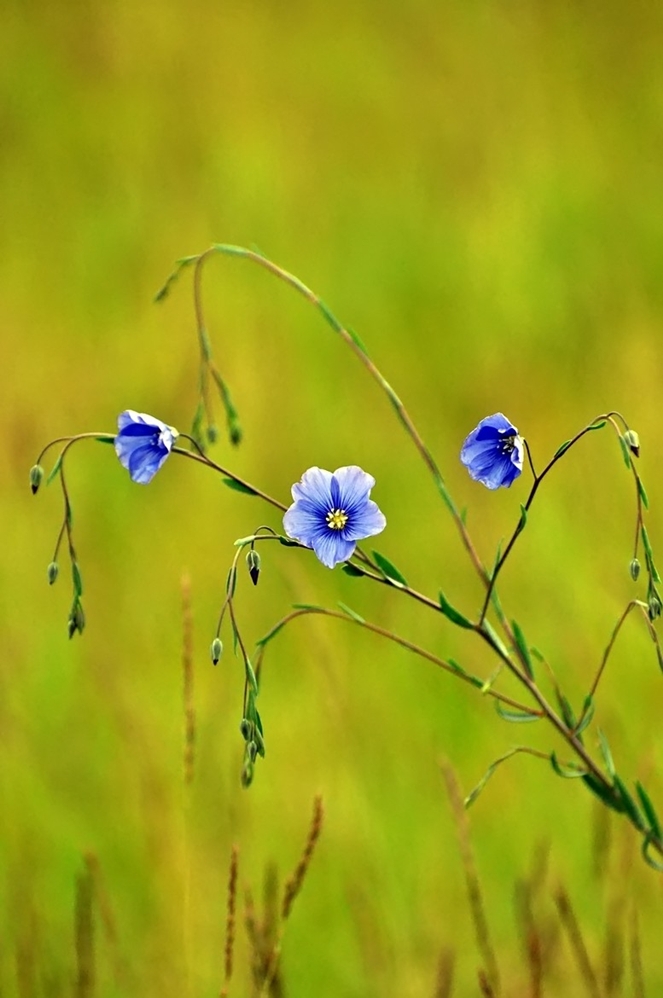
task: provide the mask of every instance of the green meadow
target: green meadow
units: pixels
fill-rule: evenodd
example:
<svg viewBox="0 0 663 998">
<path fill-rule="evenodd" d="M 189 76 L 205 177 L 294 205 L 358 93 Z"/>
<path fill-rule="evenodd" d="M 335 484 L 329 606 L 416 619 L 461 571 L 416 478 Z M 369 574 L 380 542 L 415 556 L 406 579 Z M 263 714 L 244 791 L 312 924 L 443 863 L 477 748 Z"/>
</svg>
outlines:
<svg viewBox="0 0 663 998">
<path fill-rule="evenodd" d="M 85 431 L 114 432 L 118 413 L 132 407 L 188 431 L 197 401 L 198 353 L 190 271 L 184 271 L 164 303 L 153 299 L 177 259 L 219 241 L 255 248 L 303 280 L 361 340 L 403 401 L 432 452 L 486 564 L 517 523 L 528 489 L 527 472 L 509 489 L 490 492 L 471 480 L 457 458 L 462 441 L 483 416 L 502 410 L 526 437 L 538 466 L 597 414 L 617 408 L 640 433 L 652 545 L 663 551 L 663 59 L 663 6 L 645 2 L 346 2 L 58 2 L 6 0 L 0 11 L 0 230 L 2 234 L 0 372 L 2 558 L 0 562 L 0 992 L 1 998 L 211 998 L 224 992 L 230 850 L 238 849 L 232 998 L 462 998 L 466 995 L 637 997 L 662 994 L 661 875 L 644 864 L 634 829 L 541 759 L 517 755 L 495 773 L 459 828 L 442 771 L 449 763 L 466 795 L 496 758 L 521 743 L 566 757 L 564 745 L 545 724 L 514 725 L 499 718 L 489 697 L 350 622 L 305 618 L 292 623 L 267 647 L 259 699 L 267 746 L 249 790 L 241 788 L 243 667 L 228 630 L 216 669 L 208 657 L 236 541 L 263 523 L 281 529 L 278 511 L 226 487 L 213 471 L 172 455 L 148 488 L 133 483 L 109 446 L 81 441 L 67 458 L 75 541 L 84 582 L 85 633 L 66 638 L 72 585 L 65 555 L 53 587 L 45 576 L 63 516 L 58 481 L 31 497 L 27 472 L 49 439 Z M 209 337 L 240 416 L 245 440 L 234 449 L 222 432 L 210 455 L 284 503 L 305 468 L 359 464 L 376 478 L 373 494 L 389 524 L 374 544 L 420 590 L 476 616 L 484 593 L 422 460 L 375 382 L 309 303 L 249 261 L 215 256 L 205 265 L 204 296 Z M 607 428 L 580 441 L 545 481 L 498 586 L 503 605 L 548 659 L 574 705 L 581 705 L 620 613 L 644 588 L 629 578 L 635 520 L 634 486 Z M 476 637 L 393 589 L 323 568 L 310 553 L 265 543 L 257 588 L 241 565 L 235 609 L 251 646 L 295 603 L 345 604 L 362 616 L 486 678 L 496 664 Z M 603 729 L 625 780 L 641 779 L 663 809 L 662 675 L 642 619 L 631 618 L 615 644 L 585 739 L 592 752 Z M 482 990 L 476 974 L 486 967 L 466 887 L 468 833 L 502 990 Z M 321 834 L 282 932 L 273 919 L 305 845 L 317 795 L 325 811 Z M 187 660 L 196 747 L 184 779 L 183 657 Z"/>
</svg>

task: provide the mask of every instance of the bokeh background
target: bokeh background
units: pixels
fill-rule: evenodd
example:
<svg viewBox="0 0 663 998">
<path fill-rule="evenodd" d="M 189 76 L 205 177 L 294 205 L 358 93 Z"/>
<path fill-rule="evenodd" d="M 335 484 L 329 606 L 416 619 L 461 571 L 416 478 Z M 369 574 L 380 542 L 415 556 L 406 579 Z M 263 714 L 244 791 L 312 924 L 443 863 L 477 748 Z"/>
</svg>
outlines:
<svg viewBox="0 0 663 998">
<path fill-rule="evenodd" d="M 217 241 L 253 245 L 304 280 L 358 333 L 410 409 L 488 561 L 515 523 L 527 483 L 494 495 L 469 480 L 457 457 L 462 439 L 482 416 L 502 409 L 527 436 L 539 463 L 599 411 L 620 408 L 642 436 L 641 470 L 651 498 L 650 534 L 663 542 L 661 381 L 663 372 L 663 7 L 640 0 L 586 4 L 561 2 L 243 3 L 5 2 L 0 13 L 0 135 L 2 512 L 0 706 L 0 992 L 6 996 L 68 996 L 76 979 L 75 884 L 87 861 L 95 867 L 96 986 L 77 979 L 78 995 L 214 996 L 222 986 L 228 853 L 239 843 L 241 889 L 234 994 L 250 994 L 247 946 L 240 918 L 245 883 L 259 895 L 268 862 L 286 876 L 302 850 L 314 794 L 324 795 L 324 833 L 282 944 L 287 994 L 333 996 L 433 996 L 439 953 L 455 951 L 457 994 L 475 994 L 478 963 L 456 835 L 438 763 L 448 757 L 467 791 L 495 757 L 526 738 L 545 750 L 557 744 L 547 731 L 506 725 L 485 700 L 420 660 L 341 623 L 300 621 L 269 646 L 261 700 L 268 752 L 248 793 L 239 787 L 242 669 L 229 648 L 216 670 L 207 657 L 234 539 L 278 518 L 192 462 L 171 459 L 147 490 L 132 484 L 110 449 L 89 442 L 72 453 L 69 472 L 88 623 L 84 638 L 67 641 L 68 577 L 49 589 L 45 577 L 62 511 L 56 485 L 31 498 L 26 475 L 43 442 L 62 433 L 113 429 L 118 411 L 131 406 L 187 429 L 196 404 L 197 353 L 189 273 L 160 307 L 151 300 L 176 259 Z M 242 417 L 246 441 L 236 452 L 222 439 L 216 458 L 284 500 L 305 467 L 358 463 L 373 473 L 389 526 L 378 545 L 416 586 L 434 595 L 440 586 L 468 613 L 478 605 L 479 588 L 425 470 L 378 388 L 310 306 L 250 262 L 218 258 L 210 262 L 204 283 L 210 335 Z M 642 864 L 630 829 L 605 824 L 581 786 L 557 779 L 544 762 L 522 756 L 500 770 L 470 813 L 476 858 L 507 994 L 527 993 L 522 934 L 514 917 L 514 887 L 549 843 L 540 917 L 554 923 L 553 890 L 562 882 L 573 900 L 593 962 L 603 972 L 638 918 L 649 994 L 663 986 L 659 877 Z M 502 599 L 580 703 L 617 616 L 629 598 L 634 493 L 612 435 L 590 436 L 550 477 L 501 583 Z M 238 611 L 247 637 L 255 640 L 295 601 L 345 602 L 362 614 L 486 675 L 492 664 L 483 651 L 436 616 L 394 593 L 329 572 L 302 553 L 265 546 L 263 576 L 256 590 L 242 577 Z M 642 777 L 660 801 L 662 677 L 640 623 L 625 629 L 603 684 L 597 715 L 626 779 Z M 196 771 L 188 801 L 182 787 L 181 578 L 191 575 L 195 641 Z M 561 940 L 550 993 L 584 994 L 567 941 Z"/>
</svg>

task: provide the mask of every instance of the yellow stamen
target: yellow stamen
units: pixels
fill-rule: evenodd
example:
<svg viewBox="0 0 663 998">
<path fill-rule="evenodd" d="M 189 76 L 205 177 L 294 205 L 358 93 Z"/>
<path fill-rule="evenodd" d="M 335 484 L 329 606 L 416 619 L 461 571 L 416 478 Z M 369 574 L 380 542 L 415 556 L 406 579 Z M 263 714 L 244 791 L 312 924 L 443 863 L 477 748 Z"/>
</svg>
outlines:
<svg viewBox="0 0 663 998">
<path fill-rule="evenodd" d="M 343 510 L 337 509 L 326 513 L 326 522 L 330 529 L 335 530 L 342 530 L 348 522 L 348 514 Z"/>
</svg>

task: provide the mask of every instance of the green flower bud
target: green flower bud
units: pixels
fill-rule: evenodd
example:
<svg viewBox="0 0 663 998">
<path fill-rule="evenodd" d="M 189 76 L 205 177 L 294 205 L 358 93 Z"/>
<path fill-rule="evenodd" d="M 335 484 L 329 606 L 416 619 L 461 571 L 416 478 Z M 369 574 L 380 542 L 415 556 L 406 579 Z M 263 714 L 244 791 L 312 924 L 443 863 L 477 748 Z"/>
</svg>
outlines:
<svg viewBox="0 0 663 998">
<path fill-rule="evenodd" d="M 43 479 L 44 471 L 40 465 L 36 464 L 30 469 L 30 483 L 32 494 L 36 494 Z"/>
<path fill-rule="evenodd" d="M 649 594 L 648 603 L 648 614 L 651 621 L 654 621 L 661 613 L 661 602 L 658 596 L 655 592 Z"/>
<path fill-rule="evenodd" d="M 217 637 L 212 641 L 210 652 L 212 661 L 215 666 L 218 663 L 222 654 L 223 648 L 221 640 Z"/>
<path fill-rule="evenodd" d="M 73 606 L 68 622 L 68 635 L 70 640 L 76 632 L 80 633 L 82 635 L 85 625 L 85 615 L 80 602 L 76 601 Z"/>
<path fill-rule="evenodd" d="M 47 570 L 47 574 L 49 585 L 53 585 L 57 579 L 59 571 L 59 567 L 57 562 L 51 562 L 48 566 Z"/>
<path fill-rule="evenodd" d="M 217 441 L 218 437 L 218 429 L 216 425 L 210 424 L 207 429 L 207 438 L 209 443 L 213 444 Z"/>
<path fill-rule="evenodd" d="M 233 418 L 229 420 L 228 428 L 230 441 L 233 446 L 238 446 L 242 439 L 242 432 L 240 424 L 236 418 Z"/>
<path fill-rule="evenodd" d="M 630 574 L 633 581 L 635 582 L 638 580 L 641 566 L 639 560 L 634 557 L 630 563 Z"/>
<path fill-rule="evenodd" d="M 243 738 L 247 743 L 251 739 L 253 732 L 254 727 L 253 723 L 246 718 L 243 718 L 240 724 L 240 732 Z"/>
<path fill-rule="evenodd" d="M 250 741 L 247 743 L 246 754 L 251 763 L 254 763 L 258 752 L 257 746 L 255 741 Z"/>
<path fill-rule="evenodd" d="M 624 439 L 631 452 L 634 456 L 639 457 L 640 453 L 640 447 L 639 436 L 637 432 L 633 430 L 627 430 L 624 434 Z"/>
<path fill-rule="evenodd" d="M 260 573 L 261 559 L 259 554 L 255 549 L 251 548 L 248 552 L 246 558 L 249 573 L 254 586 L 257 585 Z"/>
<path fill-rule="evenodd" d="M 244 764 L 241 775 L 241 783 L 243 788 L 248 789 L 253 781 L 254 771 L 254 764 L 248 760 Z"/>
</svg>

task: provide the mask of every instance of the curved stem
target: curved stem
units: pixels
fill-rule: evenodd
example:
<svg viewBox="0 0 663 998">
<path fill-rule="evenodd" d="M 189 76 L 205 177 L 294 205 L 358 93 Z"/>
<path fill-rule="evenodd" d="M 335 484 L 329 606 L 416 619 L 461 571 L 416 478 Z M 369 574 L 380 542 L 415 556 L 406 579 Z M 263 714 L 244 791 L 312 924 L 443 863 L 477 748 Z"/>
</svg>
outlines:
<svg viewBox="0 0 663 998">
<path fill-rule="evenodd" d="M 354 624 L 391 641 L 419 656 L 431 662 L 452 675 L 477 688 L 482 688 L 484 684 L 481 679 L 463 671 L 423 648 L 406 639 L 401 637 L 386 629 L 357 617 L 352 617 L 345 613 L 321 607 L 301 607 L 295 609 L 285 616 L 276 624 L 270 633 L 275 633 L 293 620 L 305 615 L 318 615 L 340 620 Z M 525 705 L 510 697 L 492 689 L 488 689 L 486 694 L 513 708 L 533 716 L 543 716 L 543 713 Z M 257 644 L 264 647 L 266 643 L 264 638 Z"/>
<path fill-rule="evenodd" d="M 173 447 L 171 453 L 175 453 L 208 466 L 214 470 L 222 474 L 262 499 L 281 511 L 285 512 L 288 507 L 261 490 L 247 482 L 239 476 L 218 464 L 201 452 L 197 454 L 178 447 Z"/>
</svg>

